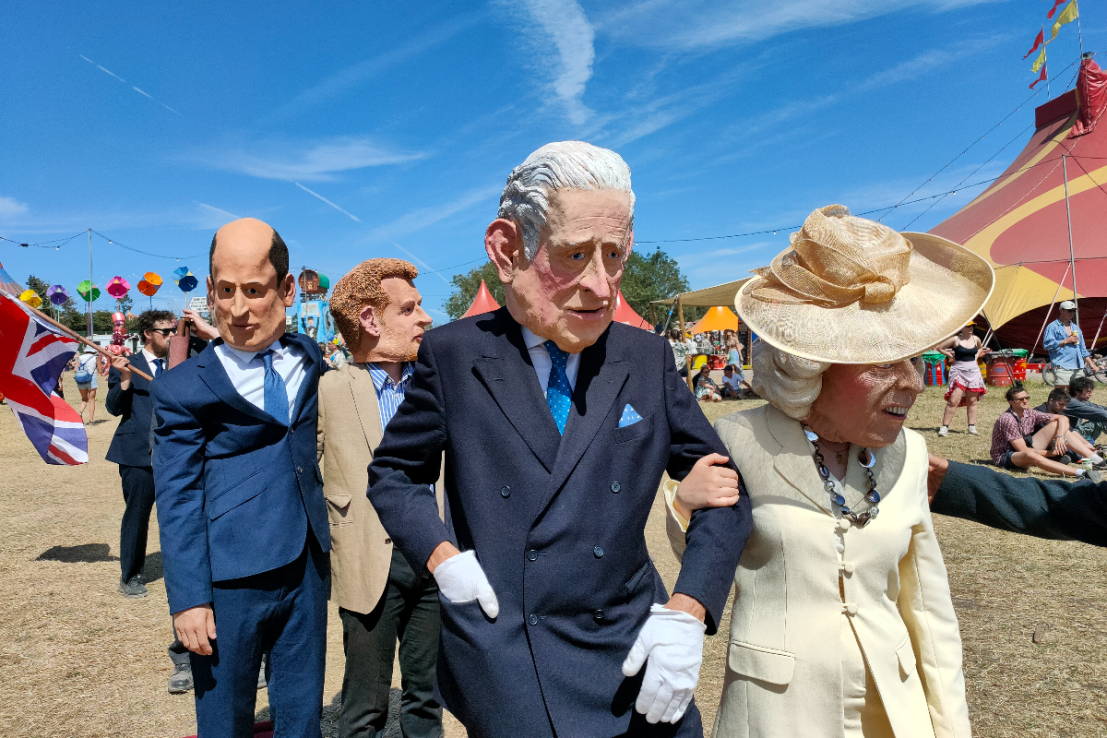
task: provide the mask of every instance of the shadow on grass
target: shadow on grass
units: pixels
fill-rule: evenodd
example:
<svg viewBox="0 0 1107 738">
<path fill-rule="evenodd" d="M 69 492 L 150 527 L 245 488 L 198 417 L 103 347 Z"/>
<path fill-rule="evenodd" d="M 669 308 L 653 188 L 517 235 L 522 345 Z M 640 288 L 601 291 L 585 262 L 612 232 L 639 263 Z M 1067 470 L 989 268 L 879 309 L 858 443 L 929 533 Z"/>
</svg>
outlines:
<svg viewBox="0 0 1107 738">
<path fill-rule="evenodd" d="M 163 566 L 162 555 L 160 551 L 156 551 L 147 555 L 144 564 L 142 574 L 142 578 L 145 583 L 150 583 L 158 580 L 163 577 Z"/>
<path fill-rule="evenodd" d="M 118 557 L 110 555 L 110 548 L 108 543 L 92 543 L 73 546 L 54 546 L 41 553 L 35 560 L 40 561 L 55 561 L 65 563 L 93 563 L 119 561 Z M 160 553 L 159 558 L 159 573 L 160 571 Z"/>
<path fill-rule="evenodd" d="M 335 694 L 329 705 L 324 705 L 322 709 L 322 738 L 336 738 L 338 734 L 339 720 L 342 704 L 342 692 Z M 384 729 L 379 735 L 383 738 L 402 738 L 399 719 L 400 715 L 401 689 L 391 688 L 389 695 L 389 705 L 387 722 Z M 268 706 L 257 711 L 255 717 L 255 722 L 261 722 L 273 719 L 272 712 Z"/>
</svg>

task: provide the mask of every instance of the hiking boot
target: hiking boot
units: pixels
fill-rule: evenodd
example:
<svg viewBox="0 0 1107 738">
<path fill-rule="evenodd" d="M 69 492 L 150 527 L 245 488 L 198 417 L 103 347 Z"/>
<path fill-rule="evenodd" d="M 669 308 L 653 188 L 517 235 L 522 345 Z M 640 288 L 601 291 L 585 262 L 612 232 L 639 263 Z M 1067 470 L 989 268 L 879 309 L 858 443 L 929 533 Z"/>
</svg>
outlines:
<svg viewBox="0 0 1107 738">
<path fill-rule="evenodd" d="M 118 591 L 126 597 L 132 599 L 142 598 L 146 597 L 148 593 L 146 588 L 142 582 L 139 576 L 135 576 L 126 581 L 120 580 L 118 587 Z"/>
<path fill-rule="evenodd" d="M 190 662 L 186 661 L 174 664 L 174 669 L 168 680 L 168 693 L 173 694 L 183 694 L 193 690 L 193 677 Z"/>
</svg>

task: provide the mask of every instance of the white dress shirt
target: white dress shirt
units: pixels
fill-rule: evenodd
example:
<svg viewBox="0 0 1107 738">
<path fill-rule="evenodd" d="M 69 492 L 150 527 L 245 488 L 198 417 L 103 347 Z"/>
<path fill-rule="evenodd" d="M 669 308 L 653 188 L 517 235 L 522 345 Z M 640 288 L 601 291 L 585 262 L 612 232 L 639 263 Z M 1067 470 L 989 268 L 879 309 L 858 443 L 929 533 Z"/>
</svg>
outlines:
<svg viewBox="0 0 1107 738">
<path fill-rule="evenodd" d="M 263 359 L 259 357 L 260 352 L 243 351 L 221 343 L 215 347 L 215 351 L 233 386 L 244 399 L 264 411 L 264 378 L 265 368 Z M 294 410 L 299 390 L 305 378 L 307 364 L 306 355 L 299 346 L 291 343 L 287 346 L 282 346 L 279 340 L 266 348 L 273 350 L 273 366 L 284 381 L 288 397 L 288 404 L 290 415 Z"/>
<path fill-rule="evenodd" d="M 163 359 L 160 371 L 156 367 L 155 362 L 159 360 L 159 358 L 151 352 L 145 346 L 140 352 L 146 361 L 150 370 L 151 376 L 157 377 L 166 367 L 165 360 Z"/>
<path fill-rule="evenodd" d="M 530 358 L 537 375 L 544 397 L 548 389 L 549 377 L 552 366 L 552 360 L 545 345 L 546 339 L 536 335 L 526 327 L 521 326 L 523 337 L 529 352 Z M 566 374 L 570 387 L 574 389 L 580 366 L 580 353 L 570 353 L 566 363 Z"/>
</svg>

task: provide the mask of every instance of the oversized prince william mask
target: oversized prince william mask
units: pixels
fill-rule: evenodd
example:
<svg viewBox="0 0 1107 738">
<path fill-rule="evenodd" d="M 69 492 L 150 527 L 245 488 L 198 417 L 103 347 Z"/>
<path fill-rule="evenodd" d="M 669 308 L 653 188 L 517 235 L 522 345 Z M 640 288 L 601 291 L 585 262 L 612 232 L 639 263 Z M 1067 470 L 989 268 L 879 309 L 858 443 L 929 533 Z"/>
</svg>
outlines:
<svg viewBox="0 0 1107 738">
<path fill-rule="evenodd" d="M 507 308 L 514 319 L 540 337 L 551 340 L 562 350 L 576 354 L 596 342 L 612 321 L 625 262 L 633 242 L 634 195 L 631 186 L 629 168 L 617 153 L 581 142 L 562 142 L 544 145 L 511 173 L 501 199 L 498 217 L 487 229 L 485 242 L 489 259 L 495 264 L 504 287 Z"/>
</svg>

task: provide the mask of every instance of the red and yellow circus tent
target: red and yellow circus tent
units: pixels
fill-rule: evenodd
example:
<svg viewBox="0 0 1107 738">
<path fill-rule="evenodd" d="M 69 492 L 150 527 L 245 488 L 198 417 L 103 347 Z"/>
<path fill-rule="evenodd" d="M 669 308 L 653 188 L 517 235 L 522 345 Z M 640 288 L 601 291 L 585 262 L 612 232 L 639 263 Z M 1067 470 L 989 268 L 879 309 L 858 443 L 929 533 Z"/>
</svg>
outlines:
<svg viewBox="0 0 1107 738">
<path fill-rule="evenodd" d="M 1078 297 L 1080 325 L 1090 345 L 1107 310 L 1107 123 L 1102 120 L 1107 103 L 1107 75 L 1089 58 L 1082 60 L 1076 88 L 1036 108 L 1036 130 L 1028 144 L 1007 170 L 978 197 L 930 232 L 961 244 L 988 260 L 996 270 L 996 286 L 984 310 L 1001 346 L 1031 349 L 1037 341 L 1052 303 L 1073 299 L 1074 287 Z M 1107 342 L 1107 322 L 1098 343 Z M 1054 305 L 1050 319 L 1057 317 Z"/>
</svg>

